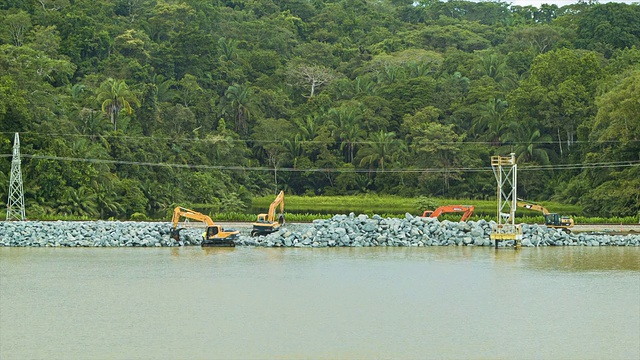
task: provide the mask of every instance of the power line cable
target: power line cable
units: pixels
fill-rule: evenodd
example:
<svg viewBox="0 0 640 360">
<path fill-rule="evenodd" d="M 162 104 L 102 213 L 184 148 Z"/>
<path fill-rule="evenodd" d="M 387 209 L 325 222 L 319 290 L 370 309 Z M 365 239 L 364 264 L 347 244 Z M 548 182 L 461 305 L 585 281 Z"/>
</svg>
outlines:
<svg viewBox="0 0 640 360">
<path fill-rule="evenodd" d="M 61 137 L 65 138 L 74 137 L 92 137 L 115 138 L 135 140 L 168 141 L 191 142 L 229 142 L 266 144 L 271 143 L 282 143 L 282 140 L 263 140 L 251 139 L 213 138 L 207 138 L 203 139 L 195 138 L 186 138 L 178 139 L 170 137 L 128 136 L 130 135 L 105 135 L 83 134 L 46 134 L 34 132 L 21 132 L 21 134 L 28 134 L 51 137 Z M 536 141 L 530 142 L 526 141 L 518 142 L 508 142 L 500 143 L 500 146 L 514 145 L 519 144 L 546 144 L 550 145 L 565 144 L 567 141 L 557 140 L 549 141 Z M 640 142 L 640 139 L 625 140 L 627 141 L 617 140 L 599 140 L 595 141 L 585 140 L 576 140 L 570 142 L 573 144 L 587 143 L 606 144 L 611 143 L 636 142 Z M 432 141 L 433 144 L 474 144 L 495 145 L 495 142 L 489 141 L 465 141 L 461 142 L 453 141 Z M 383 142 L 364 140 L 356 141 L 335 141 L 336 144 L 348 143 L 356 145 L 371 144 L 377 144 Z M 299 140 L 298 143 L 326 143 L 326 141 L 318 140 Z M 399 138 L 394 140 L 396 141 L 408 143 L 408 141 Z M 2 134 L 9 134 L 9 132 L 0 132 Z"/>
<path fill-rule="evenodd" d="M 289 168 L 275 168 L 248 166 L 210 165 L 184 164 L 130 161 L 107 159 L 99 159 L 64 157 L 57 156 L 22 154 L 22 157 L 35 159 L 80 162 L 113 164 L 116 165 L 129 165 L 159 167 L 184 168 L 190 169 L 213 170 L 246 171 L 260 171 L 269 172 L 273 171 L 290 172 L 310 172 L 333 173 L 367 173 L 371 172 L 380 173 L 436 173 L 459 172 L 492 172 L 492 167 L 468 167 L 446 168 L 427 168 L 411 169 L 411 168 L 375 170 L 365 169 L 341 168 L 311 168 L 307 169 Z M 619 168 L 640 166 L 640 160 L 638 161 L 625 161 L 571 164 L 541 165 L 520 166 L 517 170 L 522 171 L 561 170 L 569 170 L 591 168 Z M 12 155 L 0 154 L 0 157 L 7 157 Z"/>
</svg>

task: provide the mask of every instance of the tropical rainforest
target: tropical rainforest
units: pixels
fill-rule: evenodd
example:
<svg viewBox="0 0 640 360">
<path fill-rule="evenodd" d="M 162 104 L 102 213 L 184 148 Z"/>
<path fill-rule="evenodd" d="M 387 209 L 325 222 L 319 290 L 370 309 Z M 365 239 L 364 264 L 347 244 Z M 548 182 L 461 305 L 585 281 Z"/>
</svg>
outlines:
<svg viewBox="0 0 640 360">
<path fill-rule="evenodd" d="M 275 195 L 277 191 L 306 196 L 372 194 L 480 199 L 496 199 L 496 180 L 490 164 L 490 156 L 515 154 L 518 166 L 518 197 L 580 205 L 587 216 L 637 216 L 640 212 L 640 4 L 583 2 L 570 5 L 515 6 L 504 2 L 398 0 L 2 0 L 0 7 L 0 202 L 8 198 L 15 132 L 19 134 L 24 197 L 29 216 L 64 215 L 122 219 L 163 214 L 177 204 L 208 204 L 216 211 L 245 211 L 255 196 Z"/>
</svg>

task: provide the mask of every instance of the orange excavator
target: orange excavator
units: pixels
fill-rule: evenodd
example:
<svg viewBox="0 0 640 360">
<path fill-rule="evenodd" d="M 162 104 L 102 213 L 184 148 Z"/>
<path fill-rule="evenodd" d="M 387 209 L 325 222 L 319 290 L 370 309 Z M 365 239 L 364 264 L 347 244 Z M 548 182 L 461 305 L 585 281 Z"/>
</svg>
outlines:
<svg viewBox="0 0 640 360">
<path fill-rule="evenodd" d="M 470 218 L 474 211 L 474 206 L 470 205 L 449 205 L 445 206 L 438 207 L 435 211 L 428 210 L 424 212 L 422 217 L 438 218 L 441 214 L 446 213 L 457 213 L 462 212 L 464 213 L 460 221 L 465 221 Z"/>
<path fill-rule="evenodd" d="M 180 207 L 176 207 L 173 212 L 172 221 L 171 237 L 180 242 L 179 233 L 184 228 L 177 228 L 179 222 L 182 217 L 200 221 L 206 223 L 206 228 L 201 245 L 203 247 L 235 247 L 235 244 L 234 240 L 239 237 L 239 231 L 234 229 L 224 229 L 218 225 L 215 225 L 212 219 L 208 216 L 190 209 Z"/>
<path fill-rule="evenodd" d="M 251 236 L 267 235 L 278 230 L 283 225 L 285 221 L 284 214 L 284 191 L 281 191 L 277 196 L 270 206 L 267 214 L 259 214 L 257 217 L 256 222 L 254 222 L 252 227 Z M 278 205 L 280 209 L 280 213 L 276 222 L 275 217 L 275 212 Z"/>
</svg>

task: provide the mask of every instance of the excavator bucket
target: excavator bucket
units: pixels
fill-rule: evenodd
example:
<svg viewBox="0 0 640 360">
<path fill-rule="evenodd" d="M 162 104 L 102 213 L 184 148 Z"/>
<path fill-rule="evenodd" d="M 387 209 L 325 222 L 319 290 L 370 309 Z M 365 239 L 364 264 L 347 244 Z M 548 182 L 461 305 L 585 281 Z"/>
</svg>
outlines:
<svg viewBox="0 0 640 360">
<path fill-rule="evenodd" d="M 184 229 L 182 228 L 178 228 L 176 229 L 172 229 L 170 233 L 170 237 L 177 241 L 177 242 L 181 241 L 180 238 L 180 231 Z"/>
</svg>

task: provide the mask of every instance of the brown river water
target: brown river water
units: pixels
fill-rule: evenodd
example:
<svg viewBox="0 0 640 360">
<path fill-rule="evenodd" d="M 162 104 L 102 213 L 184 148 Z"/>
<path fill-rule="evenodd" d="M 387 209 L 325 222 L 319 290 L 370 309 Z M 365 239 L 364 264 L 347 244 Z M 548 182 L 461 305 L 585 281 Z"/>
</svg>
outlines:
<svg viewBox="0 0 640 360">
<path fill-rule="evenodd" d="M 640 359 L 640 247 L 584 247 L 500 249 L 473 247 L 276 249 L 260 248 L 208 249 L 190 247 L 178 248 L 0 248 L 0 359 L 436 359 Z"/>
</svg>

